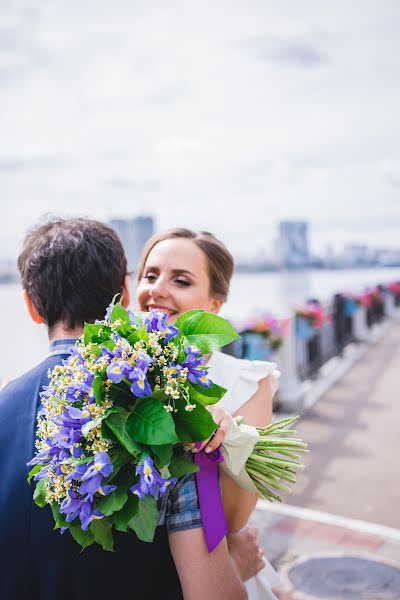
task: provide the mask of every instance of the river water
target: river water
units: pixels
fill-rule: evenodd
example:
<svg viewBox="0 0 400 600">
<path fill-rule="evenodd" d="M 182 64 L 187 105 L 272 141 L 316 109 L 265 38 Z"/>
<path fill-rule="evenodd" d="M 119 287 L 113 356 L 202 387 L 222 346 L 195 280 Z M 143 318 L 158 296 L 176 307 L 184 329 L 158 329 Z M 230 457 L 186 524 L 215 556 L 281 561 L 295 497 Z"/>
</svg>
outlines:
<svg viewBox="0 0 400 600">
<path fill-rule="evenodd" d="M 221 311 L 221 315 L 235 322 L 243 320 L 260 311 L 269 312 L 277 316 L 287 316 L 296 305 L 310 298 L 317 298 L 323 302 L 328 301 L 334 293 L 348 290 L 356 292 L 364 291 L 365 287 L 388 283 L 395 280 L 400 280 L 400 268 L 380 268 L 382 269 L 317 270 L 290 272 L 239 273 L 234 275 L 228 301 Z M 0 380 L 4 378 L 14 378 L 36 365 L 47 351 L 48 341 L 44 327 L 36 325 L 30 321 L 23 302 L 21 288 L 17 283 L 12 285 L 0 285 L 0 309 L 3 321 L 2 328 L 2 341 L 0 353 Z"/>
</svg>

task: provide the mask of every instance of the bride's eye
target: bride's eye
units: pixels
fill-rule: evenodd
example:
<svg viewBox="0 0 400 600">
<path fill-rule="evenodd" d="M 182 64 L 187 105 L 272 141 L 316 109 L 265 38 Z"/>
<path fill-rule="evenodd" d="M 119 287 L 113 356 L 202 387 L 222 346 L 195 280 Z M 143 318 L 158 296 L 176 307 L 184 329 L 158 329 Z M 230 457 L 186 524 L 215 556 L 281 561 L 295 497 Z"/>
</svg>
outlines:
<svg viewBox="0 0 400 600">
<path fill-rule="evenodd" d="M 175 283 L 179 285 L 179 286 L 186 287 L 191 285 L 191 284 L 188 280 L 184 279 L 177 278 L 176 280 L 175 278 Z"/>
<path fill-rule="evenodd" d="M 156 279 L 157 278 L 155 274 L 151 273 L 146 273 L 148 274 L 144 275 L 144 279 L 151 283 L 152 281 L 153 283 Z"/>
</svg>

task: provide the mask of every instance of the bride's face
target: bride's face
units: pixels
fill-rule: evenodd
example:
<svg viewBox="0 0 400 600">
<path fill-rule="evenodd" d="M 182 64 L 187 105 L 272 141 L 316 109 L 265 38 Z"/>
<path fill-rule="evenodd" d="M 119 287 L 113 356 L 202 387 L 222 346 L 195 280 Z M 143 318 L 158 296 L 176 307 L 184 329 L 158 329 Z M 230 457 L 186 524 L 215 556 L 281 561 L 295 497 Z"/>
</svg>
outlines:
<svg viewBox="0 0 400 600">
<path fill-rule="evenodd" d="M 148 311 L 156 308 L 168 314 L 168 322 L 173 322 L 181 313 L 195 309 L 204 309 L 205 311 L 217 313 L 222 305 L 222 301 L 210 295 L 210 282 L 205 253 L 190 239 L 179 238 L 164 240 L 155 245 L 148 256 L 141 279 L 138 285 L 136 296 L 138 309 L 142 311 Z"/>
</svg>

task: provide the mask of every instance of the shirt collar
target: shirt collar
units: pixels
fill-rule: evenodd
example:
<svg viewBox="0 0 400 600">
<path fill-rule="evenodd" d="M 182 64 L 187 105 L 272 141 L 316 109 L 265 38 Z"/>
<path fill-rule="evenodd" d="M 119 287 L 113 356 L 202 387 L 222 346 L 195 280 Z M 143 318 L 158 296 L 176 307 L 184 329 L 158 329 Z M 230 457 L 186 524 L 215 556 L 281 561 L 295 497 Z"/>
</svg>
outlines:
<svg viewBox="0 0 400 600">
<path fill-rule="evenodd" d="M 71 347 L 75 346 L 76 338 L 66 338 L 62 339 L 53 340 L 50 344 L 49 351 L 46 357 L 47 357 L 65 354 L 70 354 Z"/>
</svg>

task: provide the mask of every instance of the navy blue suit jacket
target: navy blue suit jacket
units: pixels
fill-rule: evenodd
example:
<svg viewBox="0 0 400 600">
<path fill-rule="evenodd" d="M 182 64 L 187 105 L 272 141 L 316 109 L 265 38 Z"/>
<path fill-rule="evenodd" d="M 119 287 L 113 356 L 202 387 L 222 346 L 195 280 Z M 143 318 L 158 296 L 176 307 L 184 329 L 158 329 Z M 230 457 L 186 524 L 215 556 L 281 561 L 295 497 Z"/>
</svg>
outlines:
<svg viewBox="0 0 400 600">
<path fill-rule="evenodd" d="M 163 599 L 174 600 L 183 598 L 177 573 L 169 548 L 166 529 L 158 526 L 153 544 L 139 541 L 134 532 L 115 534 L 115 553 L 105 551 L 96 544 L 84 550 L 75 542 L 67 530 L 62 536 L 59 530 L 54 530 L 54 521 L 50 507 L 39 508 L 32 500 L 34 482 L 30 485 L 26 482 L 30 468 L 26 464 L 35 454 L 36 415 L 40 404 L 39 392 L 48 382 L 47 371 L 55 366 L 66 355 L 50 356 L 34 369 L 12 382 L 0 392 L 0 600 L 78 600 L 126 598 Z"/>
</svg>

